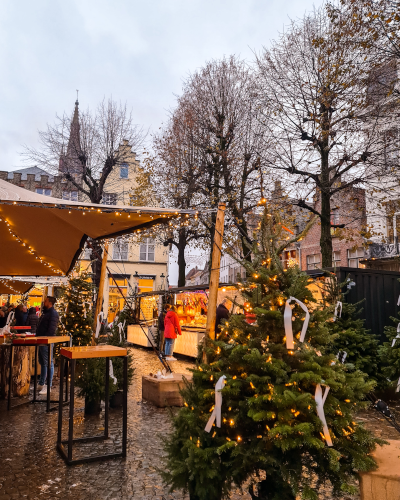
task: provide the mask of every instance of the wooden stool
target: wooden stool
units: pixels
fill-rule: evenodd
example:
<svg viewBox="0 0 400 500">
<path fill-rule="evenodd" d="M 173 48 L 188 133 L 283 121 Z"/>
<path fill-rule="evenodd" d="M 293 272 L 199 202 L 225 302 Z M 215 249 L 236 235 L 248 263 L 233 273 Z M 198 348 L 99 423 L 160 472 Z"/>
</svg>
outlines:
<svg viewBox="0 0 400 500">
<path fill-rule="evenodd" d="M 12 375 L 13 357 L 13 348 L 16 346 L 20 347 L 23 346 L 35 346 L 35 362 L 34 389 L 33 400 L 17 405 L 18 406 L 29 403 L 42 403 L 46 402 L 47 406 L 45 411 L 49 412 L 58 407 L 50 408 L 50 402 L 59 403 L 59 401 L 51 401 L 50 396 L 50 385 L 51 363 L 52 359 L 51 352 L 52 351 L 51 346 L 57 343 L 70 343 L 71 336 L 29 336 L 27 337 L 22 337 L 14 339 L 10 345 L 11 350 L 10 357 L 8 402 L 7 409 L 11 410 Z M 37 369 L 38 347 L 40 346 L 47 346 L 48 350 L 47 381 L 47 396 L 46 400 L 41 400 L 37 399 Z M 67 388 L 66 395 L 68 391 L 68 376 L 66 380 Z M 60 384 L 62 383 L 62 379 L 60 379 Z M 65 404 L 69 401 L 66 399 Z"/>
<path fill-rule="evenodd" d="M 60 380 L 59 411 L 57 444 L 57 448 L 63 458 L 68 465 L 72 465 L 105 459 L 119 457 L 126 457 L 127 441 L 127 396 L 128 382 L 127 378 L 128 370 L 128 366 L 127 349 L 108 345 L 101 345 L 97 346 L 89 346 L 62 348 L 60 352 L 61 363 L 60 370 Z M 73 439 L 74 399 L 75 369 L 77 359 L 100 358 L 106 358 L 105 391 L 105 416 L 104 435 Z M 74 460 L 72 458 L 72 449 L 73 443 L 80 443 L 108 439 L 109 435 L 109 357 L 124 357 L 123 371 L 124 375 L 123 386 L 123 414 L 122 437 L 122 451 L 117 453 L 87 457 Z M 69 417 L 69 427 L 68 440 L 62 441 L 62 433 L 63 407 L 62 402 L 63 396 L 64 358 L 70 362 L 71 366 L 70 400 Z M 65 451 L 64 446 L 68 442 L 68 452 Z"/>
</svg>

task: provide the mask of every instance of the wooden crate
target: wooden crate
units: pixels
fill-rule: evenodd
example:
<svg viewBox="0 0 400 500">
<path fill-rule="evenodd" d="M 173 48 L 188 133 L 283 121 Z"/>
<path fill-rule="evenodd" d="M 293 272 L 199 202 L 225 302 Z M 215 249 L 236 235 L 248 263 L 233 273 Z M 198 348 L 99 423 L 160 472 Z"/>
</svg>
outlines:
<svg viewBox="0 0 400 500">
<path fill-rule="evenodd" d="M 184 382 L 182 378 L 185 377 L 188 381 L 192 381 L 192 374 L 188 373 L 186 374 L 180 374 L 174 373 L 173 378 L 161 379 L 157 379 L 151 376 L 142 376 L 142 399 L 149 401 L 158 407 L 175 406 L 183 406 L 183 401 L 181 396 L 179 390 L 184 387 Z"/>
<path fill-rule="evenodd" d="M 360 474 L 360 484 L 361 500 L 400 500 L 400 440 L 386 440 L 390 443 L 382 447 L 378 447 L 374 453 L 374 457 L 377 461 L 378 467 L 375 471 Z"/>
</svg>

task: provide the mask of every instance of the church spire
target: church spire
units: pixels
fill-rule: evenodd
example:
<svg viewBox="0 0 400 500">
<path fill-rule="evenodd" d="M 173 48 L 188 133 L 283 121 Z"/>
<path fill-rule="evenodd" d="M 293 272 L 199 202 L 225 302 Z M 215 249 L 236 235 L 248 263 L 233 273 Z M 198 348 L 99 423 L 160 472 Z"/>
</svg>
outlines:
<svg viewBox="0 0 400 500">
<path fill-rule="evenodd" d="M 64 154 L 64 147 L 61 155 L 59 169 L 61 173 L 82 174 L 82 165 L 80 159 L 82 155 L 80 136 L 79 107 L 78 94 L 75 103 L 75 107 L 70 127 L 70 133 L 66 152 Z"/>
</svg>

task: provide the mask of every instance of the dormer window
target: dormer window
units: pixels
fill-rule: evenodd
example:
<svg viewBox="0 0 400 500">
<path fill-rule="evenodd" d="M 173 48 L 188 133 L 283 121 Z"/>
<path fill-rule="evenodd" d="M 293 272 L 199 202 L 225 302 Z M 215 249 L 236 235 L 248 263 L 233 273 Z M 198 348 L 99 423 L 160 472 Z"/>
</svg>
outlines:
<svg viewBox="0 0 400 500">
<path fill-rule="evenodd" d="M 126 163 L 122 163 L 120 167 L 120 178 L 123 179 L 128 179 L 129 167 L 130 166 Z"/>
</svg>

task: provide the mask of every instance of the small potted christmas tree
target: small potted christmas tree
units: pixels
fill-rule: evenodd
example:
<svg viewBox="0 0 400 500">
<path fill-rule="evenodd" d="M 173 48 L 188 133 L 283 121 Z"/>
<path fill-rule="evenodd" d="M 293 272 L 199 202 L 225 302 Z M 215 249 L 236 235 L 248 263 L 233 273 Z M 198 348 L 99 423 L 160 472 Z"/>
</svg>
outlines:
<svg viewBox="0 0 400 500">
<path fill-rule="evenodd" d="M 246 310 L 256 315 L 256 322 L 249 324 L 244 314 L 231 317 L 215 340 L 208 340 L 205 347 L 209 363 L 199 364 L 193 371 L 193 381 L 182 393 L 185 405 L 173 419 L 173 432 L 165 441 L 166 458 L 164 479 L 172 489 L 181 488 L 189 492 L 190 500 L 218 500 L 228 497 L 233 486 L 247 486 L 252 498 L 271 500 L 295 500 L 298 494 L 303 499 L 317 500 L 319 486 L 329 480 L 334 496 L 354 492 L 358 472 L 370 470 L 376 466 L 371 453 L 380 441 L 355 420 L 355 411 L 365 406 L 364 397 L 375 385 L 358 370 L 348 371 L 332 353 L 332 308 L 316 304 L 307 286 L 309 277 L 296 267 L 283 270 L 278 257 L 283 248 L 280 222 L 264 213 L 257 242 L 252 249 L 253 263 L 244 262 L 249 278 L 246 283 L 237 285 L 244 297 Z M 216 383 L 220 384 L 225 382 L 221 391 L 222 403 L 216 396 Z M 219 406 L 221 410 L 221 424 L 217 427 Z"/>
</svg>

